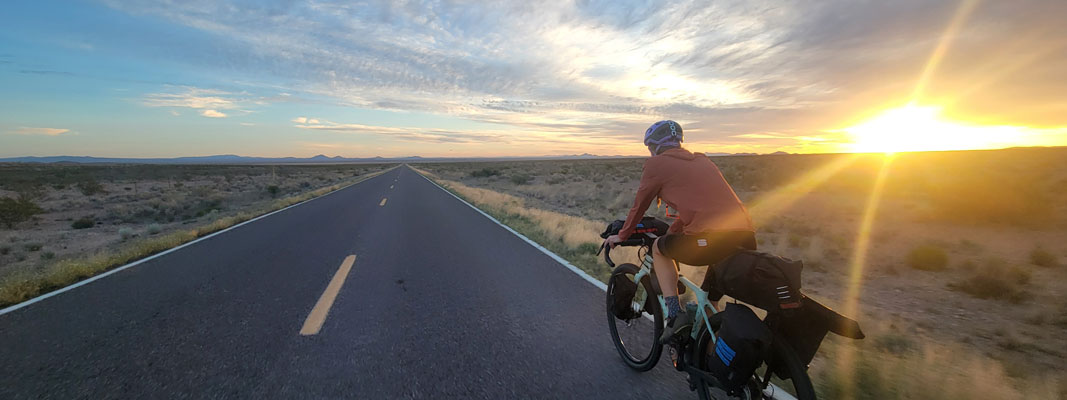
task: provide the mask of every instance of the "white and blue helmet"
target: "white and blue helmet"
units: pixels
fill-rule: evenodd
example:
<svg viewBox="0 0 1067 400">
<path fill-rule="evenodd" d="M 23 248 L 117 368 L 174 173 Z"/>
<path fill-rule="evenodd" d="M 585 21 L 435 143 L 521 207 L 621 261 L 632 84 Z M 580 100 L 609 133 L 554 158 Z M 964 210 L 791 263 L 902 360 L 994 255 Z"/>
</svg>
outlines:
<svg viewBox="0 0 1067 400">
<path fill-rule="evenodd" d="M 663 147 L 679 147 L 683 141 L 683 131 L 681 127 L 677 122 L 670 120 L 664 120 L 652 124 L 645 132 L 644 144 L 649 147 L 650 152 L 654 155 L 658 154 Z"/>
</svg>

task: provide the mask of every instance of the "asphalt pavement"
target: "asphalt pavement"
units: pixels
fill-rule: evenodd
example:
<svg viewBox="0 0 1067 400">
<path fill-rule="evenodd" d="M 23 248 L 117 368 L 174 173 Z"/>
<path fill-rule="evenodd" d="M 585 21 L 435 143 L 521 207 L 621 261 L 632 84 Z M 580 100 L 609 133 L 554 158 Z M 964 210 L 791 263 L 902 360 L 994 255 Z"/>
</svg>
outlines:
<svg viewBox="0 0 1067 400">
<path fill-rule="evenodd" d="M 0 316 L 0 399 L 63 398 L 606 398 L 692 398 L 684 377 L 664 361 L 653 371 L 638 374 L 625 366 L 612 346 L 605 319 L 604 292 L 409 169 L 401 167 L 345 189 L 255 221 L 88 284 Z M 304 330 L 316 308 L 324 318 L 314 335 Z M 346 257 L 356 256 L 348 274 L 337 274 Z M 321 308 L 331 287 L 337 290 L 322 315 Z"/>
</svg>

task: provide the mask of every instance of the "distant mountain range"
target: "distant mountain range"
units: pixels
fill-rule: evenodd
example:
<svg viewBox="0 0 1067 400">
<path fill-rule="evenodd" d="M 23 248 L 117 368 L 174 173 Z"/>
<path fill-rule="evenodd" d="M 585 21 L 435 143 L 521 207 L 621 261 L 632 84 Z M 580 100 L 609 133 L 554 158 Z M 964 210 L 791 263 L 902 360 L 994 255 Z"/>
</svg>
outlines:
<svg viewBox="0 0 1067 400">
<path fill-rule="evenodd" d="M 532 160 L 604 159 L 615 158 L 633 158 L 633 156 L 601 156 L 586 153 L 578 155 L 546 156 L 534 157 L 478 157 L 450 158 L 442 157 L 428 158 L 417 156 L 385 158 L 381 157 L 359 158 L 349 158 L 337 156 L 331 157 L 322 154 L 307 158 L 287 157 L 274 158 L 270 157 L 254 157 L 234 155 L 219 155 L 169 158 L 108 158 L 84 156 L 52 156 L 38 157 L 34 156 L 5 158 L 0 158 L 0 163 L 66 163 L 89 164 L 107 163 L 118 164 L 124 163 L 135 164 L 275 164 L 279 163 L 294 164 L 338 163 L 375 163 L 420 162 L 475 161 Z M 736 154 L 720 153 L 705 153 L 709 156 L 754 155 L 756 153 L 740 153 Z M 775 154 L 789 154 L 782 152 L 776 152 Z"/>
</svg>

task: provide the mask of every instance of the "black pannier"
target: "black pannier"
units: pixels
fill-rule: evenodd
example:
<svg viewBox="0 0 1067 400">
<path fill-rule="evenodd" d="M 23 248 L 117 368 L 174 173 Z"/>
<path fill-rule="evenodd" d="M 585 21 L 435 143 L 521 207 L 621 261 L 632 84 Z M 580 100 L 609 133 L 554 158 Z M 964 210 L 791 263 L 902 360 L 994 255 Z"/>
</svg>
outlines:
<svg viewBox="0 0 1067 400">
<path fill-rule="evenodd" d="M 764 253 L 747 250 L 742 250 L 715 266 L 715 282 L 718 289 L 731 297 L 768 311 L 778 309 L 791 309 L 800 307 L 802 295 L 800 295 L 802 262 Z"/>
<path fill-rule="evenodd" d="M 722 319 L 720 328 L 716 334 L 717 338 L 713 349 L 709 349 L 706 356 L 708 369 L 731 394 L 742 388 L 763 361 L 772 339 L 772 332 L 755 314 L 749 307 L 735 303 L 728 303 L 723 311 L 715 316 Z"/>
<path fill-rule="evenodd" d="M 611 284 L 609 295 L 611 299 L 609 306 L 612 312 L 617 318 L 626 320 L 634 318 L 636 313 L 633 311 L 632 302 L 635 296 L 638 283 L 632 281 L 628 275 L 624 273 L 626 263 L 615 270 L 610 278 Z"/>
<path fill-rule="evenodd" d="M 666 235 L 670 225 L 651 216 L 644 216 L 635 228 L 634 235 L 645 234 L 652 234 L 658 237 Z M 617 235 L 625 223 L 625 220 L 620 219 L 614 221 L 608 225 L 604 232 L 601 233 L 601 238 L 606 238 L 612 235 Z"/>
</svg>

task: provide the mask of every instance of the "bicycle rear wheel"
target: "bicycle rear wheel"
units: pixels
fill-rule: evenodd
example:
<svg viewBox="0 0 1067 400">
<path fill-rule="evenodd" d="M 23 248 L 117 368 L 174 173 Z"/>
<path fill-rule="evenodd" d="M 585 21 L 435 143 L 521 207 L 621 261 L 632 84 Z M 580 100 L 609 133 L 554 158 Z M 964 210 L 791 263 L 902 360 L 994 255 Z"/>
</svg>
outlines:
<svg viewBox="0 0 1067 400">
<path fill-rule="evenodd" d="M 607 291 L 607 316 L 609 328 L 613 342 L 620 355 L 629 367 L 639 371 L 648 371 L 656 365 L 662 353 L 662 346 L 658 341 L 664 328 L 663 321 L 663 313 L 655 294 L 652 289 L 650 280 L 647 275 L 637 286 L 637 291 L 633 299 L 649 299 L 649 301 L 632 301 L 634 313 L 621 318 L 612 311 L 615 291 L 613 281 L 609 280 Z M 621 273 L 632 279 L 641 270 L 634 264 L 623 264 L 616 267 L 613 273 Z"/>
<path fill-rule="evenodd" d="M 755 372 L 761 381 L 768 367 L 774 369 L 776 377 L 771 377 L 770 381 L 776 385 L 777 389 L 768 385 L 766 391 L 772 393 L 777 390 L 783 390 L 799 400 L 816 400 L 814 387 L 807 373 L 807 366 L 802 363 L 795 352 L 782 337 L 775 333 L 773 341 L 771 358 Z"/>
<path fill-rule="evenodd" d="M 758 386 L 758 381 L 754 375 L 747 385 L 736 393 L 731 395 L 725 389 L 711 385 L 710 382 L 702 381 L 694 383 L 697 390 L 698 398 L 708 400 L 759 400 L 763 399 Z M 711 339 L 711 335 L 706 329 L 702 329 L 701 333 L 698 337 L 691 357 L 698 368 L 705 371 L 709 371 L 708 360 L 708 356 L 714 356 L 714 343 Z"/>
<path fill-rule="evenodd" d="M 768 399 L 784 391 L 798 400 L 816 400 L 815 392 L 806 370 L 806 366 L 801 363 L 795 353 L 783 339 L 776 335 L 772 343 L 771 357 L 754 373 L 746 387 L 737 393 L 730 395 L 724 390 L 704 382 L 697 385 L 698 396 L 702 399 L 710 399 L 723 400 L 727 399 L 750 400 Z M 714 346 L 710 336 L 705 330 L 698 339 L 695 355 L 701 358 L 697 361 L 699 369 L 708 370 L 708 357 L 714 357 Z M 786 375 L 788 379 L 771 379 L 776 385 L 763 384 L 762 380 L 769 365 L 774 365 L 776 370 Z M 762 391 L 763 386 L 768 389 Z"/>
</svg>

